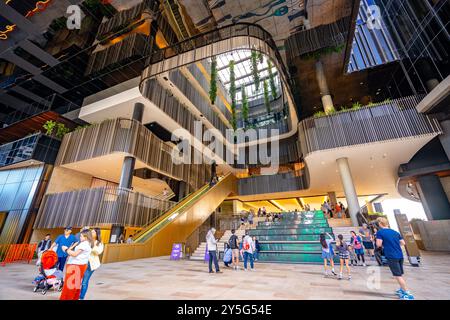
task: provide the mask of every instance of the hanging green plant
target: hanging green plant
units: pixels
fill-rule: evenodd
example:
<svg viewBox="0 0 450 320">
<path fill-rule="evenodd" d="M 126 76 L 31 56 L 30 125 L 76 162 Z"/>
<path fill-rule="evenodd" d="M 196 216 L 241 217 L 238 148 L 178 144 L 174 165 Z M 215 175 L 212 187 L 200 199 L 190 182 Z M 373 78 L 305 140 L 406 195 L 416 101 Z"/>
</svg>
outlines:
<svg viewBox="0 0 450 320">
<path fill-rule="evenodd" d="M 212 105 L 213 103 L 214 106 L 217 95 L 217 61 L 215 56 L 212 58 L 211 69 L 210 86 L 209 95 L 211 103 Z"/>
<path fill-rule="evenodd" d="M 267 113 L 270 113 L 271 111 L 269 95 L 268 89 L 268 85 L 266 80 L 265 79 L 263 83 L 264 97 L 264 101 L 267 111 Z"/>
<path fill-rule="evenodd" d="M 52 120 L 49 120 L 44 123 L 43 128 L 44 129 L 46 130 L 45 134 L 51 136 L 53 135 L 53 132 L 57 124 L 56 122 Z"/>
<path fill-rule="evenodd" d="M 231 104 L 232 119 L 231 124 L 234 130 L 238 129 L 237 128 L 236 111 L 236 89 L 235 78 L 235 74 L 234 70 L 235 64 L 234 60 L 230 60 L 229 64 L 230 80 L 230 87 L 229 92 L 230 90 Z"/>
<path fill-rule="evenodd" d="M 258 59 L 260 64 L 264 63 L 263 62 L 263 56 L 261 52 L 258 52 Z"/>
<path fill-rule="evenodd" d="M 57 127 L 56 136 L 57 138 L 61 139 L 65 136 L 64 135 L 70 132 L 70 129 L 66 127 L 63 123 L 57 123 Z"/>
<path fill-rule="evenodd" d="M 277 89 L 275 83 L 274 76 L 272 70 L 272 64 L 270 60 L 267 60 L 268 64 L 269 80 L 272 96 L 274 100 L 277 98 Z"/>
<path fill-rule="evenodd" d="M 249 106 L 248 100 L 245 89 L 245 86 L 243 86 L 241 90 L 242 96 L 242 113 L 244 124 L 244 129 L 248 128 L 247 127 L 248 122 Z"/>
<path fill-rule="evenodd" d="M 254 83 L 255 85 L 256 91 L 258 91 L 260 86 L 260 81 L 258 69 L 257 67 L 258 63 L 258 53 L 254 50 L 252 50 L 251 53 L 251 65 L 250 65 Z"/>
</svg>

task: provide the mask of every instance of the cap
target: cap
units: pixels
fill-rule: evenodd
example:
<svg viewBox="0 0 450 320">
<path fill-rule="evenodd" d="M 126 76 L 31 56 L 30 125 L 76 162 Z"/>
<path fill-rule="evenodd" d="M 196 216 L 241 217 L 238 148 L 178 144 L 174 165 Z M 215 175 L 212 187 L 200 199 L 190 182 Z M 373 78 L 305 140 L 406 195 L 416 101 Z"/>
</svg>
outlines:
<svg viewBox="0 0 450 320">
<path fill-rule="evenodd" d="M 72 230 L 72 227 L 68 226 L 67 227 L 66 226 L 64 230 Z"/>
</svg>

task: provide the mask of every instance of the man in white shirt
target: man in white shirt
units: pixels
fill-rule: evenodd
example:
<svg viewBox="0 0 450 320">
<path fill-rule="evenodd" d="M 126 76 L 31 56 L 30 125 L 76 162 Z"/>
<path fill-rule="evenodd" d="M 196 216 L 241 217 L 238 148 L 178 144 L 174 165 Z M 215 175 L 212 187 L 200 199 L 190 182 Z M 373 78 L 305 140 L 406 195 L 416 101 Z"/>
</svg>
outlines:
<svg viewBox="0 0 450 320">
<path fill-rule="evenodd" d="M 251 237 L 249 235 L 247 230 L 246 233 L 245 237 L 243 241 L 243 245 L 242 249 L 243 251 L 244 265 L 244 270 L 247 271 L 247 261 L 250 260 L 250 266 L 252 271 L 254 271 L 254 264 L 253 253 L 255 249 L 255 245 Z"/>
<path fill-rule="evenodd" d="M 212 263 L 214 260 L 214 264 L 216 272 L 217 273 L 222 273 L 219 268 L 219 266 L 216 252 L 217 250 L 217 240 L 215 237 L 216 228 L 211 228 L 208 232 L 206 237 L 207 245 L 207 249 L 209 253 L 209 273 L 213 273 L 212 267 Z"/>
</svg>

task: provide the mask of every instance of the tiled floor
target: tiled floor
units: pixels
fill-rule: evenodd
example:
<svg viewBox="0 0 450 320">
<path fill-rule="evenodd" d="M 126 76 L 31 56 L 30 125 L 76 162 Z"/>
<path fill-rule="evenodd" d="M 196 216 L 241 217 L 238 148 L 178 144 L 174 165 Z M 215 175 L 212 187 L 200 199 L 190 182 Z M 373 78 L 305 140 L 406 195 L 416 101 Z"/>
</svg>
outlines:
<svg viewBox="0 0 450 320">
<path fill-rule="evenodd" d="M 393 293 L 397 286 L 391 276 L 388 268 L 375 266 L 371 268 L 357 267 L 352 268 L 352 281 L 324 277 L 322 267 L 318 265 L 257 264 L 255 272 L 234 271 L 223 267 L 224 274 L 208 274 L 206 263 L 194 261 L 170 261 L 166 256 L 104 265 L 92 276 L 87 299 L 239 299 L 383 299 L 395 299 Z M 422 267 L 416 268 L 408 265 L 405 267 L 407 280 L 410 288 L 418 299 L 450 299 L 450 254 L 424 253 Z M 44 296 L 39 293 L 33 293 L 32 281 L 36 274 L 36 267 L 31 264 L 15 264 L 0 268 L 0 299 L 59 299 L 59 293 L 50 291 Z"/>
</svg>

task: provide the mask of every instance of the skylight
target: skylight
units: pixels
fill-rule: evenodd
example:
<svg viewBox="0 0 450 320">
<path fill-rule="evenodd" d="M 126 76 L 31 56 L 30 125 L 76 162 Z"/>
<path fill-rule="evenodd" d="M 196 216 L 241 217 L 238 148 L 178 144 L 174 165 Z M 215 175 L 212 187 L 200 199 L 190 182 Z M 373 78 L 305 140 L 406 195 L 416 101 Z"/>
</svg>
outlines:
<svg viewBox="0 0 450 320">
<path fill-rule="evenodd" d="M 259 89 L 257 92 L 251 69 L 251 50 L 235 50 L 235 51 L 217 56 L 217 61 L 218 77 L 228 91 L 230 88 L 230 81 L 229 62 L 234 59 L 235 63 L 235 67 L 236 89 L 237 87 L 236 97 L 237 101 L 241 101 L 241 87 L 245 85 L 245 88 L 249 101 L 263 97 L 263 80 L 265 79 L 269 82 L 269 75 L 267 57 L 263 54 L 263 61 L 261 64 L 258 59 L 258 73 L 261 80 Z M 272 64 L 272 71 L 277 89 L 277 92 L 280 93 L 280 82 L 277 69 Z M 271 94 L 270 86 L 268 86 L 269 94 Z"/>
</svg>

